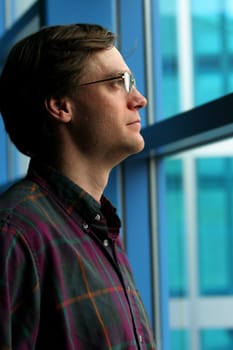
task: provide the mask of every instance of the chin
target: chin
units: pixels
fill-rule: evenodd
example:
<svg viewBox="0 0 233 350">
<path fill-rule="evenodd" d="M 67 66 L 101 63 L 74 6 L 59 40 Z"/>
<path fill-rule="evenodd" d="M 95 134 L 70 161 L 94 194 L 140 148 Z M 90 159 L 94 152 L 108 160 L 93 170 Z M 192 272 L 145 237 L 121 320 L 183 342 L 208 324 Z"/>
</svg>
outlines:
<svg viewBox="0 0 233 350">
<path fill-rule="evenodd" d="M 143 150 L 145 145 L 145 143 L 143 138 L 140 134 L 140 139 L 138 140 L 137 147 L 138 151 L 135 152 L 139 152 Z"/>
<path fill-rule="evenodd" d="M 136 141 L 138 142 L 134 144 L 131 149 L 131 154 L 135 154 L 140 152 L 144 149 L 145 143 L 143 138 L 141 136 L 140 140 Z"/>
</svg>

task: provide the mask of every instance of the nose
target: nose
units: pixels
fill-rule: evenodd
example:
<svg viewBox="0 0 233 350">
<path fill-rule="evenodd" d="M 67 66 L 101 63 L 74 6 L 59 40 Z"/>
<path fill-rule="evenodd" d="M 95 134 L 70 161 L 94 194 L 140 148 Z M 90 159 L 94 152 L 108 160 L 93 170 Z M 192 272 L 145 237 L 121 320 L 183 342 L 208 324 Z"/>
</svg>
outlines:
<svg viewBox="0 0 233 350">
<path fill-rule="evenodd" d="M 147 105 L 147 101 L 146 97 L 142 95 L 138 89 L 134 86 L 132 89 L 130 94 L 128 95 L 130 96 L 129 103 L 130 108 L 136 109 L 140 109 L 145 107 Z"/>
</svg>

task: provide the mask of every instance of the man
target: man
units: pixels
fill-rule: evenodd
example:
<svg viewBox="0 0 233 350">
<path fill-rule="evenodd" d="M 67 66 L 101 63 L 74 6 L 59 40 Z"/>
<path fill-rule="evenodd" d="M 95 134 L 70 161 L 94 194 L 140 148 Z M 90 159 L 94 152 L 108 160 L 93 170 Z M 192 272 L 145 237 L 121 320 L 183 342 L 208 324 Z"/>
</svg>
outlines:
<svg viewBox="0 0 233 350">
<path fill-rule="evenodd" d="M 0 78 L 0 107 L 6 130 L 16 147 L 31 158 L 27 175 L 0 197 L 0 349 L 35 350 L 56 350 L 155 349 L 152 333 L 139 295 L 135 287 L 130 267 L 119 237 L 120 221 L 113 207 L 103 194 L 111 169 L 131 154 L 141 151 L 145 144 L 140 132 L 140 122 L 139 109 L 146 105 L 146 100 L 136 88 L 133 75 L 115 46 L 113 33 L 97 25 L 79 24 L 47 27 L 23 39 L 12 48 Z"/>
</svg>

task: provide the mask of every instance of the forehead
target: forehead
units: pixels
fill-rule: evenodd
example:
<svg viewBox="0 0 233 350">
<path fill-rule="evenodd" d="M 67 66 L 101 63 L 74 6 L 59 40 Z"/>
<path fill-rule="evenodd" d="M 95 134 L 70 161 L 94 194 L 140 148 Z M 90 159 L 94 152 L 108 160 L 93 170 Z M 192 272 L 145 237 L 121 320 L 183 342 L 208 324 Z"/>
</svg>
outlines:
<svg viewBox="0 0 233 350">
<path fill-rule="evenodd" d="M 98 73 L 98 72 L 104 74 L 113 73 L 117 73 L 125 71 L 129 69 L 121 54 L 117 48 L 116 47 L 112 47 L 112 48 L 99 51 L 94 55 L 92 57 L 89 62 L 88 66 L 88 70 L 93 73 L 95 72 Z"/>
</svg>

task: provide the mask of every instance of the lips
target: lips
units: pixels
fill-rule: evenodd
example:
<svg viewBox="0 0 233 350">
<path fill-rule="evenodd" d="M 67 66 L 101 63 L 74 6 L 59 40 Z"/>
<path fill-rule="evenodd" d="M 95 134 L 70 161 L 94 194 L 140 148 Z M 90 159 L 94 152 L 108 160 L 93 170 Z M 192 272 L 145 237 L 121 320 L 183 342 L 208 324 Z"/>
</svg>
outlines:
<svg viewBox="0 0 233 350">
<path fill-rule="evenodd" d="M 138 119 L 132 122 L 127 123 L 127 125 L 140 124 L 140 119 Z"/>
</svg>

